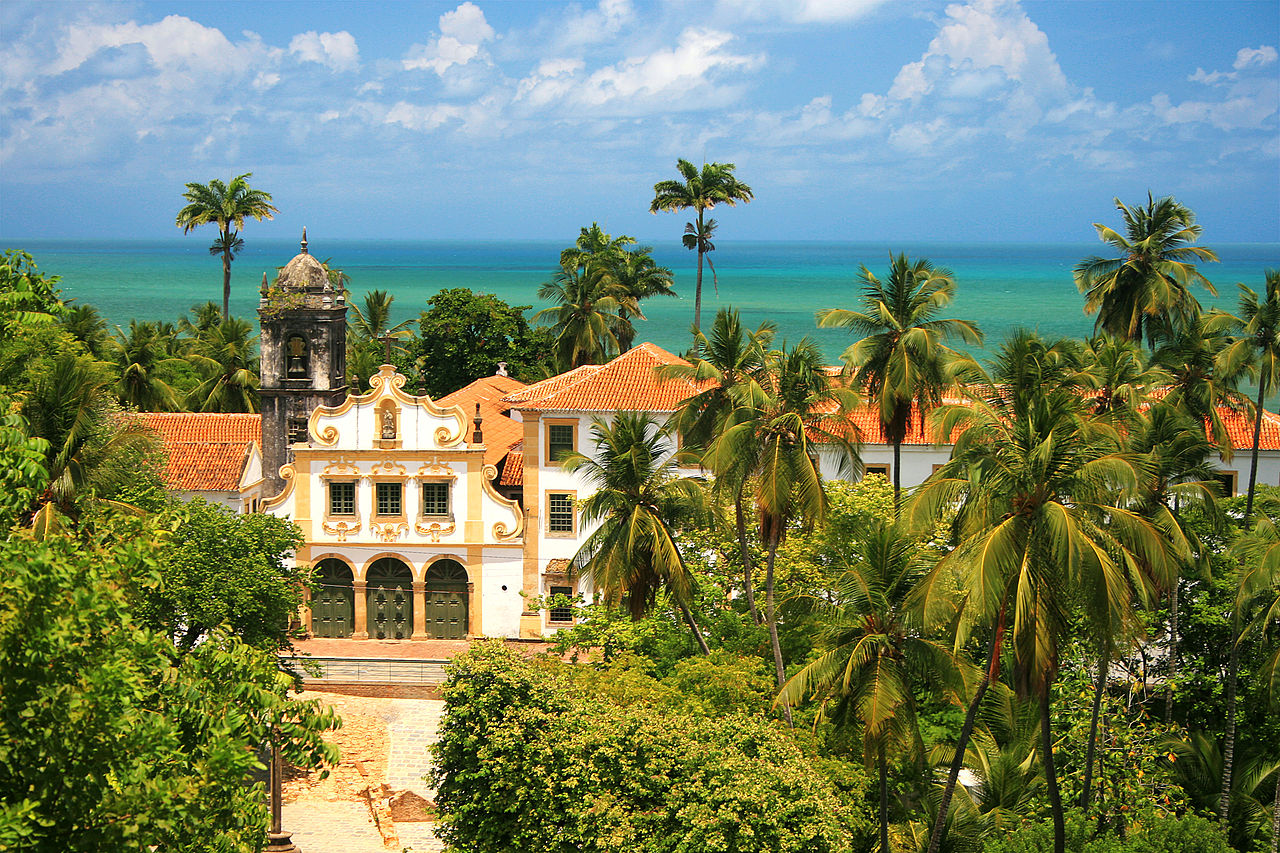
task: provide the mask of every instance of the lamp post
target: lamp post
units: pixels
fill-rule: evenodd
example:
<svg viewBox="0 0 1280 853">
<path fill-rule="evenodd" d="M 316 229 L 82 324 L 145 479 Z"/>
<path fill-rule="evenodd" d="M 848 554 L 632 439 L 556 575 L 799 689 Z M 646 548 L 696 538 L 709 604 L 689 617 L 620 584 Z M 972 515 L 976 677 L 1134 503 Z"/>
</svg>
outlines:
<svg viewBox="0 0 1280 853">
<path fill-rule="evenodd" d="M 291 833 L 282 830 L 282 798 L 281 794 L 282 776 L 282 762 L 276 737 L 273 736 L 271 744 L 270 775 L 270 800 L 271 822 L 270 829 L 267 835 L 268 843 L 263 853 L 302 853 L 291 841 Z"/>
</svg>

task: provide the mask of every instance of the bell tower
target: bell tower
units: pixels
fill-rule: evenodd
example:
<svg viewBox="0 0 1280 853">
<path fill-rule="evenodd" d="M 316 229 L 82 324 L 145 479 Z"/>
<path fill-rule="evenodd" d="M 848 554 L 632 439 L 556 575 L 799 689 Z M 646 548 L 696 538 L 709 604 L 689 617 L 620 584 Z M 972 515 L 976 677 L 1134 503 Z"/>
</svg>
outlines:
<svg viewBox="0 0 1280 853">
<path fill-rule="evenodd" d="M 304 227 L 300 252 L 283 268 L 275 286 L 270 289 L 264 272 L 259 309 L 261 358 L 259 395 L 261 400 L 263 476 L 272 486 L 267 493 L 276 494 L 284 487 L 279 468 L 293 459 L 291 445 L 308 442 L 307 424 L 311 411 L 319 405 L 337 405 L 346 398 L 346 303 L 341 289 L 335 290 L 323 265 L 309 254 L 306 232 Z"/>
</svg>

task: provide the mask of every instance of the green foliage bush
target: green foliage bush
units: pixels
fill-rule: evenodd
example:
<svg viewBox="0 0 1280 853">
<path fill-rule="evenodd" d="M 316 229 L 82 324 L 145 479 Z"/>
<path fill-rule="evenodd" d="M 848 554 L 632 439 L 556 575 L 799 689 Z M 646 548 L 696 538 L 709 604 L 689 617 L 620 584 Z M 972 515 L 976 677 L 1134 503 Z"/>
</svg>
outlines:
<svg viewBox="0 0 1280 853">
<path fill-rule="evenodd" d="M 763 718 L 732 714 L 712 716 L 639 700 L 626 704 L 595 694 L 574 682 L 572 665 L 526 661 L 497 645 L 483 645 L 456 659 L 444 691 L 446 705 L 437 752 L 438 805 L 445 840 L 461 849 L 483 853 L 518 851 L 735 851 L 852 851 L 851 837 L 863 835 L 871 823 L 867 812 L 841 797 L 827 775 L 802 753 L 788 732 Z"/>
<path fill-rule="evenodd" d="M 1067 815 L 1066 849 L 1068 853 L 1228 853 L 1232 850 L 1215 823 L 1195 815 L 1179 817 L 1159 816 L 1140 824 L 1134 824 L 1124 839 L 1111 835 L 1094 836 L 1094 825 L 1076 810 Z M 1024 825 L 1008 837 L 991 839 L 986 846 L 986 853 L 1052 853 L 1054 847 L 1052 826 L 1047 820 Z"/>
</svg>

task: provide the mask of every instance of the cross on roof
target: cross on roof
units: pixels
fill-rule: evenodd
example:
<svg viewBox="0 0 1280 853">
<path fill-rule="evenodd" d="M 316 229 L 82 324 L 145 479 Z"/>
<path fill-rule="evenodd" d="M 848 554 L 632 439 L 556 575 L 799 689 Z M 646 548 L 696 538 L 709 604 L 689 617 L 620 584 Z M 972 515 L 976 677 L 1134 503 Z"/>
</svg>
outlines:
<svg viewBox="0 0 1280 853">
<path fill-rule="evenodd" d="M 392 363 L 391 349 L 392 341 L 392 336 L 389 334 L 385 334 L 377 339 L 384 344 L 386 353 L 385 357 L 386 359 L 384 363 L 388 364 Z"/>
</svg>

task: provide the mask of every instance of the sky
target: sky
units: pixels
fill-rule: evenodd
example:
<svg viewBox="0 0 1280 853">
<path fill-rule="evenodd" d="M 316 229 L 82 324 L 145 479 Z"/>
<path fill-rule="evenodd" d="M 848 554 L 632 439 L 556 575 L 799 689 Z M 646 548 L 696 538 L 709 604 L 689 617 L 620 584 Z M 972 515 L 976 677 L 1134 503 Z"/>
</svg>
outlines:
<svg viewBox="0 0 1280 853">
<path fill-rule="evenodd" d="M 1114 198 L 1132 204 L 1170 194 L 1197 213 L 1207 242 L 1280 242 L 1280 3 L 1174 0 L 912 2 L 908 0 L 603 0 L 591 2 L 34 2 L 0 3 L 0 243 L 22 238 L 182 239 L 174 220 L 185 183 L 252 173 L 251 184 L 274 195 L 276 221 L 246 226 L 245 237 L 291 238 L 307 225 L 313 237 L 456 240 L 571 239 L 590 222 L 649 241 L 680 233 L 686 214 L 649 214 L 654 182 L 676 177 L 675 160 L 730 163 L 755 194 L 751 204 L 715 209 L 720 240 L 1085 242 L 1097 239 L 1091 223 L 1119 224 Z"/>
</svg>

